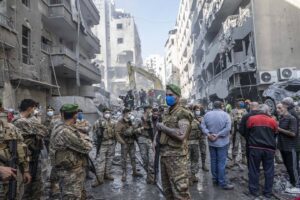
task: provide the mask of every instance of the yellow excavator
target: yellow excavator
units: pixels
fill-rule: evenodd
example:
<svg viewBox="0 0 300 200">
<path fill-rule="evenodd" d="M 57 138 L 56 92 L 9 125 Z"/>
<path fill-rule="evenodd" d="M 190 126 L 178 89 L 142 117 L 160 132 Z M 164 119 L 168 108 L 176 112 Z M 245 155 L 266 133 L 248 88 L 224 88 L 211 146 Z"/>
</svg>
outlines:
<svg viewBox="0 0 300 200">
<path fill-rule="evenodd" d="M 135 90 L 137 89 L 136 86 L 135 73 L 137 73 L 143 76 L 149 80 L 153 82 L 155 91 L 156 90 L 163 90 L 163 86 L 161 80 L 153 74 L 144 69 L 140 67 L 132 66 L 130 62 L 128 62 L 127 65 L 129 81 L 129 85 L 131 90 Z"/>
<path fill-rule="evenodd" d="M 148 92 L 148 100 L 150 105 L 160 105 L 164 104 L 165 94 L 165 93 L 162 82 L 158 77 L 144 69 L 140 67 L 132 66 L 130 62 L 128 62 L 127 65 L 129 81 L 129 86 L 131 90 L 137 91 L 136 85 L 135 74 L 136 73 L 137 73 L 143 76 L 154 83 L 154 89 L 149 93 L 151 94 L 150 96 Z"/>
</svg>

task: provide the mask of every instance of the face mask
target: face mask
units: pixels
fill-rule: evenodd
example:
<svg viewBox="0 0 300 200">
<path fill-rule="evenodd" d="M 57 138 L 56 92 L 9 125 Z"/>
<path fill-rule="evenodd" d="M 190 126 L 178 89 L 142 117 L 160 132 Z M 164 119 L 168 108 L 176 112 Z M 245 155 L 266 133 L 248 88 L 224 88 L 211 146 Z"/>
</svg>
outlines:
<svg viewBox="0 0 300 200">
<path fill-rule="evenodd" d="M 198 116 L 200 116 L 201 112 L 202 111 L 197 111 L 199 110 L 195 111 L 195 115 Z"/>
<path fill-rule="evenodd" d="M 239 104 L 240 108 L 245 108 L 245 103 L 244 102 L 240 102 Z"/>
<path fill-rule="evenodd" d="M 39 112 L 36 108 L 33 113 L 33 115 L 37 115 Z"/>
<path fill-rule="evenodd" d="M 47 114 L 47 116 L 52 117 L 54 114 L 54 112 L 52 111 L 48 111 Z"/>
<path fill-rule="evenodd" d="M 83 114 L 82 113 L 78 113 L 77 116 L 78 119 L 81 120 L 83 119 Z"/>
<path fill-rule="evenodd" d="M 136 118 L 132 115 L 130 117 L 131 122 L 132 121 Z"/>
<path fill-rule="evenodd" d="M 166 96 L 166 102 L 168 106 L 174 106 L 176 104 L 176 100 L 174 96 Z"/>
<path fill-rule="evenodd" d="M 109 114 L 104 114 L 104 118 L 109 119 L 110 119 L 111 115 Z"/>
</svg>

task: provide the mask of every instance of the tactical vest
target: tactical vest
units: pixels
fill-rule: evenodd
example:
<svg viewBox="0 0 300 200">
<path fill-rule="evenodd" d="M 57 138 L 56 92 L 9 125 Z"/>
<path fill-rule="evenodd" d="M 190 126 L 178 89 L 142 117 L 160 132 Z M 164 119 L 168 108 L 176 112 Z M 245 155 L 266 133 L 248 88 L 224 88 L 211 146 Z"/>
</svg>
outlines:
<svg viewBox="0 0 300 200">
<path fill-rule="evenodd" d="M 202 134 L 200 129 L 199 126 L 199 122 L 195 119 L 194 119 L 191 124 L 191 134 L 190 132 L 189 140 L 199 140 L 201 135 Z"/>
<path fill-rule="evenodd" d="M 166 134 L 162 132 L 161 133 L 160 141 L 161 147 L 161 156 L 178 156 L 187 155 L 188 151 L 188 145 L 187 138 L 183 141 L 176 140 L 170 137 Z M 187 119 L 189 121 L 190 125 L 193 119 L 192 113 L 180 106 L 177 106 L 172 110 L 164 116 L 163 123 L 166 127 L 178 129 L 179 128 L 178 123 L 179 121 L 183 119 Z M 191 126 L 190 126 L 188 131 L 190 132 L 191 128 Z"/>
<path fill-rule="evenodd" d="M 57 168 L 67 169 L 71 169 L 84 166 L 84 165 L 86 161 L 85 155 L 68 148 L 62 148 L 58 149 L 52 148 L 50 150 L 50 157 L 52 166 L 56 167 Z M 69 129 L 76 134 L 75 132 L 77 131 L 76 128 L 73 128 L 65 125 L 61 123 L 55 127 L 55 130 L 52 137 L 56 137 L 58 133 L 59 134 L 63 134 L 64 129 Z"/>
<path fill-rule="evenodd" d="M 103 130 L 102 141 L 106 141 L 109 140 L 114 139 L 114 124 L 111 122 L 104 120 L 103 121 L 99 121 L 99 128 Z"/>
<path fill-rule="evenodd" d="M 120 135 L 125 142 L 129 144 L 134 143 L 135 138 L 134 129 L 133 125 L 131 125 L 131 122 L 126 122 L 122 119 L 118 122 L 117 126 L 122 126 Z"/>
<path fill-rule="evenodd" d="M 5 166 L 9 165 L 8 164 L 8 161 L 10 161 L 12 157 L 9 148 L 9 143 L 7 143 L 11 140 L 17 140 L 17 147 L 18 161 L 17 165 L 20 163 L 29 162 L 28 158 L 27 147 L 24 143 L 21 143 L 19 137 L 18 139 L 17 134 L 12 128 L 11 129 L 7 123 L 4 123 L 4 126 L 1 126 L 0 129 L 0 163 Z"/>
</svg>

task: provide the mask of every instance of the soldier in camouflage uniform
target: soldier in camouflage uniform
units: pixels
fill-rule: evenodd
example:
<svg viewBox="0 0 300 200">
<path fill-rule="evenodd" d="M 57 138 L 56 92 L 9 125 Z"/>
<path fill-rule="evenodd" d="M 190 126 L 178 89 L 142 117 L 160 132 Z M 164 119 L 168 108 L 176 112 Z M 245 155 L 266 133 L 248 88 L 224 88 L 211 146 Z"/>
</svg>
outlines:
<svg viewBox="0 0 300 200">
<path fill-rule="evenodd" d="M 78 105 L 74 104 L 64 104 L 61 110 L 63 113 L 63 118 L 64 122 L 56 125 L 51 136 L 50 141 L 50 152 L 51 164 L 53 168 L 53 173 L 59 181 L 62 199 L 66 200 L 83 200 L 83 193 L 85 178 L 85 165 L 86 159 L 88 155 L 92 148 L 92 143 L 89 137 L 78 130 L 75 126 L 77 115 Z M 50 197 L 52 200 L 61 199 L 59 196 Z"/>
<path fill-rule="evenodd" d="M 181 106 L 179 102 L 180 102 L 181 91 L 179 87 L 173 84 L 169 84 L 171 85 L 167 85 L 166 98 L 167 105 L 169 106 L 169 110 L 165 115 L 162 123 L 157 123 L 156 126 L 157 129 L 161 134 L 160 138 L 156 138 L 158 134 L 156 134 L 154 141 L 159 141 L 160 148 L 160 152 L 161 160 L 160 158 L 161 174 L 162 184 L 166 199 L 168 200 L 179 199 L 184 199 L 186 200 L 191 199 L 189 191 L 188 168 L 188 138 L 190 133 L 193 116 L 191 112 Z"/>
<path fill-rule="evenodd" d="M 122 175 L 122 182 L 126 181 L 126 177 L 127 173 L 126 169 L 127 163 L 127 155 L 129 154 L 130 159 L 132 167 L 132 176 L 136 177 L 141 176 L 143 176 L 141 174 L 137 172 L 136 163 L 136 158 L 135 154 L 136 152 L 136 148 L 134 142 L 136 138 L 136 136 L 134 132 L 134 128 L 132 123 L 133 119 L 133 117 L 129 109 L 125 108 L 123 111 L 123 117 L 117 122 L 115 130 L 117 135 L 118 134 L 119 134 L 125 142 L 127 144 L 122 144 L 121 147 L 122 167 L 123 172 Z"/>
<path fill-rule="evenodd" d="M 83 112 L 80 108 L 78 111 L 76 123 L 75 125 L 79 131 L 80 130 L 83 133 L 89 135 L 89 133 L 92 128 L 91 124 L 85 119 L 83 117 Z"/>
<path fill-rule="evenodd" d="M 98 152 L 96 152 L 96 161 L 97 165 L 96 168 L 97 178 L 92 186 L 95 187 L 102 184 L 105 179 L 110 180 L 114 180 L 111 174 L 112 164 L 113 158 L 115 154 L 115 150 L 116 142 L 117 141 L 125 146 L 125 142 L 120 136 L 120 135 L 115 132 L 115 122 L 112 121 L 111 116 L 111 111 L 106 107 L 103 111 L 104 113 L 103 118 L 98 119 L 95 123 L 93 127 L 93 138 L 95 147 Z"/>
<path fill-rule="evenodd" d="M 9 146 L 10 141 L 16 140 L 17 144 L 17 159 L 16 161 L 17 169 L 5 168 L 11 170 L 11 176 L 16 179 L 17 183 L 16 199 L 19 200 L 22 198 L 24 191 L 24 183 L 26 184 L 31 181 L 31 177 L 29 171 L 29 158 L 27 154 L 28 150 L 23 138 L 20 132 L 14 125 L 7 122 L 7 115 L 1 111 L 3 110 L 2 103 L 0 100 L 0 159 L 0 167 L 9 167 L 8 162 L 12 159 L 10 151 Z M 8 181 L 10 177 L 6 178 L 1 176 L 0 181 L 0 199 L 8 200 L 8 192 L 9 188 Z"/>
<path fill-rule="evenodd" d="M 48 133 L 46 128 L 42 125 L 38 123 L 37 119 L 33 115 L 34 111 L 36 108 L 37 103 L 31 99 L 23 99 L 20 105 L 20 115 L 13 120 L 13 124 L 20 130 L 25 142 L 28 147 L 29 151 L 28 153 L 30 158 L 29 166 L 30 170 L 30 174 L 32 178 L 32 180 L 30 184 L 25 185 L 25 190 L 24 194 L 23 199 L 28 199 L 33 200 L 41 198 L 43 193 L 42 190 L 41 165 L 40 166 L 39 158 L 41 150 L 44 148 L 43 143 L 43 138 L 47 136 Z"/>
<path fill-rule="evenodd" d="M 200 107 L 199 105 L 195 105 L 193 106 L 194 118 L 191 125 L 191 131 L 188 142 L 189 144 L 189 161 L 190 173 L 190 177 L 189 181 L 191 186 L 194 182 L 198 182 L 198 178 L 196 176 L 199 170 L 199 156 L 200 158 L 199 152 L 201 152 L 201 156 L 202 166 L 203 171 L 209 171 L 205 164 L 206 156 L 206 138 L 199 127 L 202 119 L 201 114 Z"/>
<path fill-rule="evenodd" d="M 142 161 L 143 159 L 143 166 L 144 168 L 147 172 L 147 183 L 150 184 L 154 184 L 154 171 L 153 164 L 154 153 L 152 147 L 152 140 L 151 138 L 153 133 L 152 124 L 152 120 L 151 115 L 152 107 L 150 106 L 145 106 L 144 109 L 144 114 L 141 118 L 141 126 L 137 129 L 136 130 L 137 139 L 140 150 Z"/>
<path fill-rule="evenodd" d="M 231 118 L 233 123 L 232 134 L 231 141 L 232 139 L 232 163 L 228 166 L 231 167 L 237 164 L 237 157 L 239 150 L 239 145 L 241 145 L 242 158 L 242 162 L 243 164 L 247 164 L 246 153 L 246 142 L 245 138 L 241 136 L 242 135 L 238 132 L 238 128 L 242 118 L 247 112 L 245 108 L 242 107 L 244 107 L 244 103 L 243 101 L 240 101 L 236 103 L 236 108 L 232 110 L 231 114 Z"/>
</svg>

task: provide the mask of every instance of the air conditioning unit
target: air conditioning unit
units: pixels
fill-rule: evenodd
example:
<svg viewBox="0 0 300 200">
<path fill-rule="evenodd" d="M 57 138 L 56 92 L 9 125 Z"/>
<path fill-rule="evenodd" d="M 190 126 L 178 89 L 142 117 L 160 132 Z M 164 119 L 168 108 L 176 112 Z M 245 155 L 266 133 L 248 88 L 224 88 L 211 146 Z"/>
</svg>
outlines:
<svg viewBox="0 0 300 200">
<path fill-rule="evenodd" d="M 276 71 L 262 71 L 260 72 L 259 73 L 259 83 L 262 84 L 271 84 L 275 82 L 278 82 L 278 75 Z"/>
<path fill-rule="evenodd" d="M 296 77 L 296 72 L 297 74 L 296 67 L 287 67 L 285 68 L 280 68 L 279 71 L 279 79 L 280 81 L 285 80 L 291 79 Z"/>
</svg>

